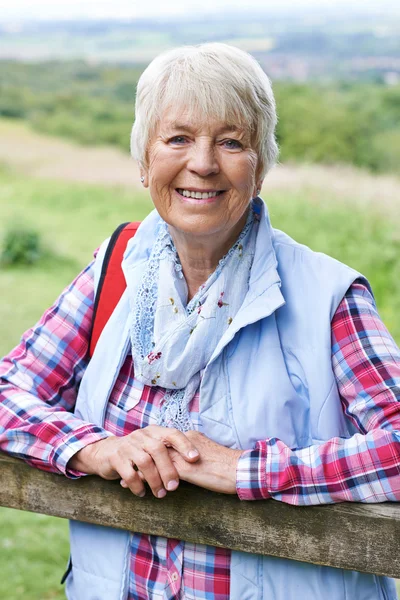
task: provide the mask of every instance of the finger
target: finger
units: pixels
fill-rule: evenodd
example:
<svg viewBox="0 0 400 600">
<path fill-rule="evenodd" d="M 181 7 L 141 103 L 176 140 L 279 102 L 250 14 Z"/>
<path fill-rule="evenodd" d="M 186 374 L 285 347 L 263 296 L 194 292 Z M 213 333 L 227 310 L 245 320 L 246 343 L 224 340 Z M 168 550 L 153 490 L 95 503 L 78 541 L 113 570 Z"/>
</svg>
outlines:
<svg viewBox="0 0 400 600">
<path fill-rule="evenodd" d="M 179 476 L 179 480 L 186 480 L 186 474 L 192 472 L 195 467 L 196 469 L 196 463 L 192 465 L 191 463 L 183 459 L 181 455 L 172 448 L 171 447 L 168 451 L 169 456 L 174 466 L 177 471 Z"/>
<path fill-rule="evenodd" d="M 168 449 L 161 440 L 158 440 L 148 437 L 144 445 L 144 449 L 151 457 L 158 474 L 161 479 L 164 489 L 168 491 L 173 491 L 179 486 L 179 475 L 169 455 L 169 451 Z"/>
<path fill-rule="evenodd" d="M 128 488 L 128 485 L 124 479 L 121 479 L 120 481 L 120 485 L 124 488 Z M 139 471 L 137 471 L 137 474 L 142 481 L 145 482 L 144 474 Z"/>
<path fill-rule="evenodd" d="M 199 459 L 200 455 L 198 450 L 195 446 L 184 433 L 176 429 L 157 426 L 153 426 L 155 435 L 160 439 L 161 439 L 164 445 L 174 448 L 178 452 L 179 452 L 184 459 L 189 462 L 195 462 Z M 146 434 L 154 437 L 151 425 L 150 427 L 146 428 Z"/>
<path fill-rule="evenodd" d="M 144 496 L 146 492 L 145 487 L 142 480 L 138 475 L 130 461 L 125 461 L 118 466 L 118 472 L 121 479 L 120 485 L 125 488 L 129 488 L 131 492 L 137 496 L 142 497 Z"/>
<path fill-rule="evenodd" d="M 146 446 L 142 449 L 144 450 L 136 451 L 134 457 L 134 461 L 138 470 L 136 474 L 140 480 L 141 478 L 138 474 L 139 470 L 141 472 L 144 479 L 150 487 L 155 497 L 162 498 L 166 496 L 166 490 L 163 481 L 153 457 L 151 453 L 148 452 Z"/>
</svg>

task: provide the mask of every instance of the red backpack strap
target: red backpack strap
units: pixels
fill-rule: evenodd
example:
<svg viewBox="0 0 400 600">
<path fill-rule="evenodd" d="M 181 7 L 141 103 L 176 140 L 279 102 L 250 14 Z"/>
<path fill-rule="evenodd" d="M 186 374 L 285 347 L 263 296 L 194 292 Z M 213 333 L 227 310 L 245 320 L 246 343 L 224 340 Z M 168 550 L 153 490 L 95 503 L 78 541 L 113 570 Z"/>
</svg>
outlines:
<svg viewBox="0 0 400 600">
<path fill-rule="evenodd" d="M 121 297 L 126 287 L 126 282 L 121 265 L 126 247 L 130 239 L 135 235 L 141 222 L 133 222 L 131 223 L 123 223 L 115 230 L 110 239 L 104 258 L 100 277 L 95 299 L 91 338 L 89 349 L 89 356 L 92 357 L 99 338 L 104 328 Z"/>
</svg>

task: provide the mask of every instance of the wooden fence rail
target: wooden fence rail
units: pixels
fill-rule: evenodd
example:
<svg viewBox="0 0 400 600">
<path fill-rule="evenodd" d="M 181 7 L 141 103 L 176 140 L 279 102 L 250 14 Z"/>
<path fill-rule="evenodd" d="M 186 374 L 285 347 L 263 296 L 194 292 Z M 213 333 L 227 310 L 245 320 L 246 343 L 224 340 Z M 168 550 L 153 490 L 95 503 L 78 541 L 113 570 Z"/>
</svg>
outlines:
<svg viewBox="0 0 400 600">
<path fill-rule="evenodd" d="M 389 503 L 370 505 L 349 503 L 311 507 L 295 507 L 272 500 L 265 501 L 243 502 L 236 497 L 218 494 L 185 484 L 162 500 L 155 499 L 150 492 L 142 499 L 134 497 L 129 490 L 122 489 L 118 482 L 108 482 L 94 476 L 73 480 L 34 469 L 22 462 L 0 453 L 0 506 L 29 511 L 108 526 L 250 552 L 287 558 L 312 563 L 385 575 L 400 578 L 400 504 Z"/>
</svg>

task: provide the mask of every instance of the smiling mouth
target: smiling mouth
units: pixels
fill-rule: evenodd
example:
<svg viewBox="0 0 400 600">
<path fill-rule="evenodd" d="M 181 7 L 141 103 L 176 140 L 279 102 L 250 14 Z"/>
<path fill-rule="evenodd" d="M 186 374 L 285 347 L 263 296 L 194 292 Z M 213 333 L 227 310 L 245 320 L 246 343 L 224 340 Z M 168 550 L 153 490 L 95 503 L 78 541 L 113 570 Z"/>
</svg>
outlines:
<svg viewBox="0 0 400 600">
<path fill-rule="evenodd" d="M 222 194 L 226 190 L 222 190 L 218 191 L 218 190 L 204 192 L 198 191 L 194 191 L 178 188 L 177 187 L 177 192 L 184 197 L 188 198 L 197 199 L 207 199 L 216 197 Z"/>
</svg>

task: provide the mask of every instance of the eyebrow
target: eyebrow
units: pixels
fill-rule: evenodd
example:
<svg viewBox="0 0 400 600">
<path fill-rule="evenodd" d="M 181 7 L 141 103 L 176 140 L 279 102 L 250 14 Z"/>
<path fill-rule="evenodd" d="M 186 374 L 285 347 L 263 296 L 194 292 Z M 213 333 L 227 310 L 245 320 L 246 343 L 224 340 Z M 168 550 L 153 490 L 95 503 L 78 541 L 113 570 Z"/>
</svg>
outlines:
<svg viewBox="0 0 400 600">
<path fill-rule="evenodd" d="M 193 126 L 189 123 L 185 122 L 174 121 L 168 124 L 171 129 L 191 132 L 193 130 Z M 243 133 L 243 128 L 238 127 L 234 125 L 225 124 L 219 129 L 219 133 L 224 132 L 234 132 Z"/>
</svg>

